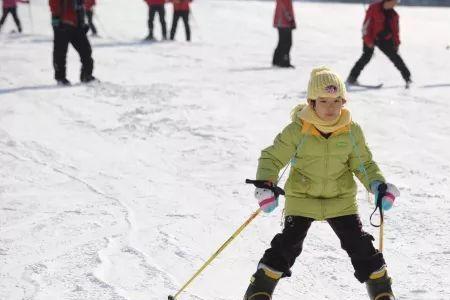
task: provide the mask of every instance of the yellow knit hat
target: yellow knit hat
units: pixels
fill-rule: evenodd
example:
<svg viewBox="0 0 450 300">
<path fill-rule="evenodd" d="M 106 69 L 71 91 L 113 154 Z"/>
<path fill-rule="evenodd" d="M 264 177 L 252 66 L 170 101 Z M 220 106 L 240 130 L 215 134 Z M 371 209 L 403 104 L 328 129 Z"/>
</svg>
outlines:
<svg viewBox="0 0 450 300">
<path fill-rule="evenodd" d="M 312 70 L 308 86 L 307 95 L 307 99 L 315 100 L 321 97 L 339 98 L 346 99 L 346 89 L 345 85 L 338 75 L 327 67 L 319 67 Z"/>
</svg>

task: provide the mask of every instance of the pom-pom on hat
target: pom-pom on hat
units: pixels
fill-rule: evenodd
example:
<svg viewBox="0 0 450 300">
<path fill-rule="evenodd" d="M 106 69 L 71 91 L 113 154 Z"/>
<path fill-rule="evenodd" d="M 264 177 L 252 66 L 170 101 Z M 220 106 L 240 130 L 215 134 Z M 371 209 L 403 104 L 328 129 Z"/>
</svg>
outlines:
<svg viewBox="0 0 450 300">
<path fill-rule="evenodd" d="M 308 86 L 307 94 L 307 98 L 312 100 L 316 100 L 321 97 L 339 98 L 346 99 L 346 89 L 345 85 L 338 75 L 330 69 L 326 67 L 319 67 L 312 70 Z"/>
</svg>

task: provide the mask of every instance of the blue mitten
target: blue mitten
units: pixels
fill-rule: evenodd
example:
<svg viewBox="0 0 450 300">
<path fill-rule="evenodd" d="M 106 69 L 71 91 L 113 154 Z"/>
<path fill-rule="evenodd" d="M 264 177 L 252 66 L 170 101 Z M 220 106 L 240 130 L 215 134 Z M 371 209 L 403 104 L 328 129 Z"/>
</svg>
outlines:
<svg viewBox="0 0 450 300">
<path fill-rule="evenodd" d="M 400 196 L 400 193 L 398 189 L 395 185 L 388 183 L 386 184 L 387 188 L 386 191 L 382 197 L 382 208 L 383 210 L 387 210 L 391 209 L 396 198 Z M 382 182 L 377 180 L 373 181 L 370 185 L 371 192 L 375 195 L 375 202 L 379 196 L 379 192 L 378 188 Z"/>
<path fill-rule="evenodd" d="M 265 213 L 269 213 L 273 211 L 278 205 L 278 197 L 276 197 L 273 191 L 269 189 L 256 187 L 255 192 L 255 197 L 258 201 L 258 203 L 260 207 Z"/>
</svg>

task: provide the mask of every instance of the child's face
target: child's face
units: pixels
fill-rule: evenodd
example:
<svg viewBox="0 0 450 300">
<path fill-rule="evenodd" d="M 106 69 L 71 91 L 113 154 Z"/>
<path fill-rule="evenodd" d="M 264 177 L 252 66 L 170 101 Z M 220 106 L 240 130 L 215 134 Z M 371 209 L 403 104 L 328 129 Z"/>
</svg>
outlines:
<svg viewBox="0 0 450 300">
<path fill-rule="evenodd" d="M 342 108 L 345 102 L 345 100 L 340 98 L 319 98 L 315 101 L 315 105 L 314 109 L 319 118 L 326 121 L 330 121 L 334 120 L 340 115 L 341 111 Z"/>
</svg>

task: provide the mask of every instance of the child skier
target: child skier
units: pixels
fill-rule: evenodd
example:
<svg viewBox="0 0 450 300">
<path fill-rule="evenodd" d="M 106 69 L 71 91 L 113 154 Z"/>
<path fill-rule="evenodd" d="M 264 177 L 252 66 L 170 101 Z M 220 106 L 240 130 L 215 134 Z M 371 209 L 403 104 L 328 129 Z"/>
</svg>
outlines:
<svg viewBox="0 0 450 300">
<path fill-rule="evenodd" d="M 92 49 L 86 34 L 88 27 L 85 23 L 85 19 L 84 0 L 49 0 L 52 17 L 52 25 L 54 33 L 53 56 L 53 64 L 55 71 L 55 79 L 58 85 L 71 85 L 70 81 L 66 77 L 66 59 L 69 42 L 71 43 L 78 53 L 80 57 L 82 65 L 80 76 L 80 81 L 84 83 L 90 82 L 97 79 L 92 75 L 93 69 Z"/>
<path fill-rule="evenodd" d="M 355 271 L 354 275 L 361 283 L 365 282 L 371 299 L 382 300 L 395 299 L 391 287 L 391 279 L 388 275 L 383 254 L 374 248 L 371 235 L 363 231 L 357 207 L 356 198 L 357 187 L 353 177 L 354 173 L 369 191 L 377 194 L 379 185 L 385 181 L 366 144 L 362 130 L 359 125 L 351 120 L 350 111 L 342 107 L 346 102 L 346 88 L 340 78 L 328 68 L 323 67 L 312 70 L 307 92 L 307 104 L 298 105 L 292 112 L 292 122 L 275 139 L 273 145 L 263 150 L 259 159 L 255 195 L 262 210 L 267 213 L 273 211 L 278 204 L 278 193 L 274 193 L 279 171 L 291 161 L 291 171 L 286 183 L 285 223 L 283 231 L 275 236 L 259 263 L 257 269 L 245 294 L 244 300 L 269 300 L 280 278 L 290 276 L 293 264 L 302 251 L 303 242 L 313 221 L 318 220 L 326 220 L 339 238 L 343 249 L 348 253 Z M 387 184 L 387 191 L 381 195 L 384 209 L 389 209 L 399 192 L 393 184 Z"/>
<path fill-rule="evenodd" d="M 187 41 L 190 41 L 191 37 L 191 33 L 189 23 L 189 18 L 190 10 L 189 3 L 193 1 L 191 0 L 173 0 L 173 6 L 174 10 L 171 30 L 170 35 L 170 39 L 174 41 L 175 33 L 176 35 L 177 24 L 180 17 L 182 18 L 185 28 L 186 38 Z"/>
<path fill-rule="evenodd" d="M 94 9 L 93 8 L 96 4 L 96 0 L 85 0 L 85 9 L 88 22 L 89 28 L 91 31 L 93 36 L 97 36 L 97 31 L 96 27 L 93 22 Z"/>
<path fill-rule="evenodd" d="M 165 7 L 164 7 L 166 0 L 143 0 L 148 4 L 149 8 L 149 16 L 148 23 L 149 33 L 147 37 L 146 36 L 146 40 L 152 40 L 154 39 L 153 32 L 153 22 L 156 14 L 158 12 L 161 25 L 162 33 L 162 39 L 165 40 L 167 39 L 167 33 L 165 17 Z"/>
<path fill-rule="evenodd" d="M 290 51 L 292 44 L 292 30 L 296 28 L 294 13 L 292 5 L 292 0 L 276 0 L 276 5 L 274 17 L 274 21 L 273 25 L 278 31 L 279 40 L 273 56 L 272 65 L 280 67 L 291 68 L 293 67 L 290 62 Z"/>
<path fill-rule="evenodd" d="M 11 13 L 15 22 L 16 25 L 19 33 L 23 32 L 22 31 L 21 23 L 19 18 L 17 14 L 17 3 L 25 3 L 30 4 L 29 0 L 3 0 L 3 12 L 2 16 L 0 20 L 0 31 L 9 13 Z"/>
<path fill-rule="evenodd" d="M 399 0 L 383 0 L 370 5 L 367 11 L 363 25 L 363 53 L 352 69 L 347 79 L 347 84 L 358 84 L 357 79 L 361 72 L 371 59 L 374 52 L 375 45 L 392 61 L 396 68 L 400 71 L 402 76 L 405 81 L 405 87 L 408 88 L 411 82 L 411 74 L 398 52 L 400 43 L 399 32 L 399 16 L 394 9 Z"/>
</svg>

